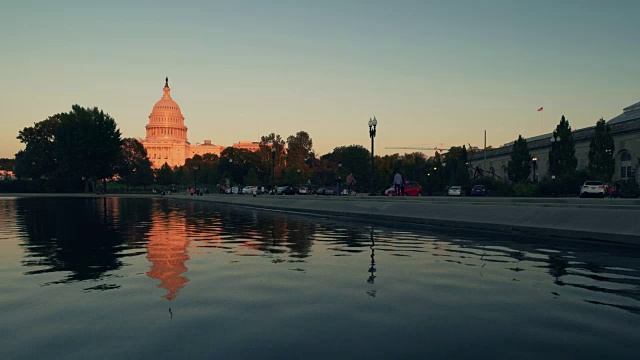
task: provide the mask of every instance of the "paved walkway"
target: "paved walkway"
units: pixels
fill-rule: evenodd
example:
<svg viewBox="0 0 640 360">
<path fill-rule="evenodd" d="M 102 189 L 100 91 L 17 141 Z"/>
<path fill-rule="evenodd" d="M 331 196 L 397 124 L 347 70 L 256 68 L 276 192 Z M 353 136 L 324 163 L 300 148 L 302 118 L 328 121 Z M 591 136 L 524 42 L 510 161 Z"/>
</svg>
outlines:
<svg viewBox="0 0 640 360">
<path fill-rule="evenodd" d="M 636 199 L 588 199 L 570 198 L 566 199 L 524 198 L 461 198 L 429 197 L 417 198 L 363 197 L 281 196 L 216 195 L 194 197 L 183 195 L 172 195 L 171 198 L 199 201 L 206 201 L 237 206 L 347 217 L 459 228 L 474 230 L 486 230 L 517 234 L 524 234 L 595 240 L 640 245 L 640 201 Z"/>
</svg>

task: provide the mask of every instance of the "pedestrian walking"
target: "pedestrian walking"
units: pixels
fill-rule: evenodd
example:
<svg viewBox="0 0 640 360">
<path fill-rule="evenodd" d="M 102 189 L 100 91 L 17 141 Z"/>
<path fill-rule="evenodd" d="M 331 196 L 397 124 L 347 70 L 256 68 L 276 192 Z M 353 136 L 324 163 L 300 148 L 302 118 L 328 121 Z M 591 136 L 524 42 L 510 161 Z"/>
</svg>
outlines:
<svg viewBox="0 0 640 360">
<path fill-rule="evenodd" d="M 401 194 L 403 180 L 403 176 L 400 173 L 399 169 L 397 169 L 395 174 L 394 177 L 394 188 L 396 195 L 396 196 L 400 196 Z"/>
</svg>

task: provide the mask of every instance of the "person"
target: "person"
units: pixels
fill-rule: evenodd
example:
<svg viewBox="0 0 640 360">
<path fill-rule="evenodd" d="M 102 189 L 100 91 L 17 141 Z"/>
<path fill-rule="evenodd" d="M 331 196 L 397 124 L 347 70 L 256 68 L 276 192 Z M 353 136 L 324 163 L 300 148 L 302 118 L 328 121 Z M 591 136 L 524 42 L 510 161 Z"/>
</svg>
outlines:
<svg viewBox="0 0 640 360">
<path fill-rule="evenodd" d="M 402 188 L 403 178 L 398 168 L 394 176 L 394 188 L 396 196 L 399 196 L 403 193 L 401 192 Z"/>
<path fill-rule="evenodd" d="M 401 187 L 401 196 L 405 196 L 405 192 L 406 180 L 404 176 L 404 175 L 401 174 L 402 178 Z"/>
<path fill-rule="evenodd" d="M 194 188 L 192 187 L 190 187 L 190 195 L 193 196 L 194 194 Z"/>
<path fill-rule="evenodd" d="M 616 187 L 614 185 L 610 185 L 608 191 L 608 197 L 610 198 L 614 198 L 615 196 Z"/>
<path fill-rule="evenodd" d="M 356 181 L 352 173 L 350 173 L 347 177 L 347 181 L 346 179 L 348 191 L 348 195 L 351 195 L 352 193 L 352 188 Z"/>
</svg>

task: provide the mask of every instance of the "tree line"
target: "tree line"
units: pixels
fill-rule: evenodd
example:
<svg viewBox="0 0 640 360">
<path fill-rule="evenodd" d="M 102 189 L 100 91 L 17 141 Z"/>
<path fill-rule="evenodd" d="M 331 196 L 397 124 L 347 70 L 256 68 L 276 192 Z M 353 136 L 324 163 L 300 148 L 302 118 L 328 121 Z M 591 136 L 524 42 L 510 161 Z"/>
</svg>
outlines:
<svg viewBox="0 0 640 360">
<path fill-rule="evenodd" d="M 219 154 L 196 155 L 186 160 L 184 165 L 172 167 L 166 164 L 154 170 L 144 147 L 137 139 L 123 138 L 114 119 L 98 108 L 84 108 L 74 104 L 69 112 L 56 114 L 21 130 L 17 137 L 26 147 L 17 153 L 14 162 L 4 161 L 4 167 L 13 166 L 17 178 L 48 183 L 47 191 L 95 191 L 101 182 L 116 179 L 124 188 L 154 186 L 184 188 L 195 186 L 213 189 L 223 184 L 264 186 L 269 188 L 273 185 L 289 185 L 317 187 L 335 185 L 351 174 L 356 178 L 356 191 L 381 193 L 390 186 L 395 172 L 400 171 L 406 179 L 419 182 L 426 193 L 442 193 L 451 185 L 471 186 L 480 182 L 511 196 L 518 187 L 529 191 L 531 183 L 539 181 L 538 189 L 552 183 L 557 188 L 550 191 L 560 194 L 573 192 L 579 179 L 588 177 L 609 181 L 615 172 L 614 144 L 610 128 L 602 119 L 597 122 L 589 153 L 589 165 L 585 171 L 577 171 L 574 140 L 569 122 L 563 116 L 553 133 L 554 140 L 550 149 L 548 173 L 540 179 L 532 178 L 532 158 L 525 139 L 521 136 L 514 142 L 507 168 L 509 182 L 479 177 L 469 165 L 469 160 L 481 150 L 471 145 L 453 146 L 445 153 L 429 157 L 420 152 L 379 156 L 374 157 L 374 188 L 371 190 L 371 153 L 361 145 L 340 146 L 318 157 L 313 149 L 313 140 L 306 131 L 300 131 L 285 138 L 273 133 L 261 137 L 258 151 L 227 147 Z"/>
</svg>

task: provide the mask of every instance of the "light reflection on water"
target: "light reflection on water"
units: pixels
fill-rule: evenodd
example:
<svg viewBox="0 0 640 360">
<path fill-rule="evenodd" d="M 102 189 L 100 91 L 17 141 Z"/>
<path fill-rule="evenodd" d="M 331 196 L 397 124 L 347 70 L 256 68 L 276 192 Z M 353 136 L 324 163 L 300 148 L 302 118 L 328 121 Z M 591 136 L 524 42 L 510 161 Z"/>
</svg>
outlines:
<svg viewBox="0 0 640 360">
<path fill-rule="evenodd" d="M 3 316 L 0 331 L 15 337 L 0 339 L 0 346 L 12 358 L 95 358 L 117 356 L 131 358 L 184 357 L 207 358 L 308 358 L 497 357 L 537 358 L 544 357 L 635 358 L 639 349 L 637 331 L 640 327 L 640 259 L 638 248 L 460 232 L 389 228 L 370 224 L 230 208 L 206 203 L 143 199 L 28 198 L 24 199 L 0 199 L 0 276 L 5 294 L 0 300 Z"/>
</svg>

